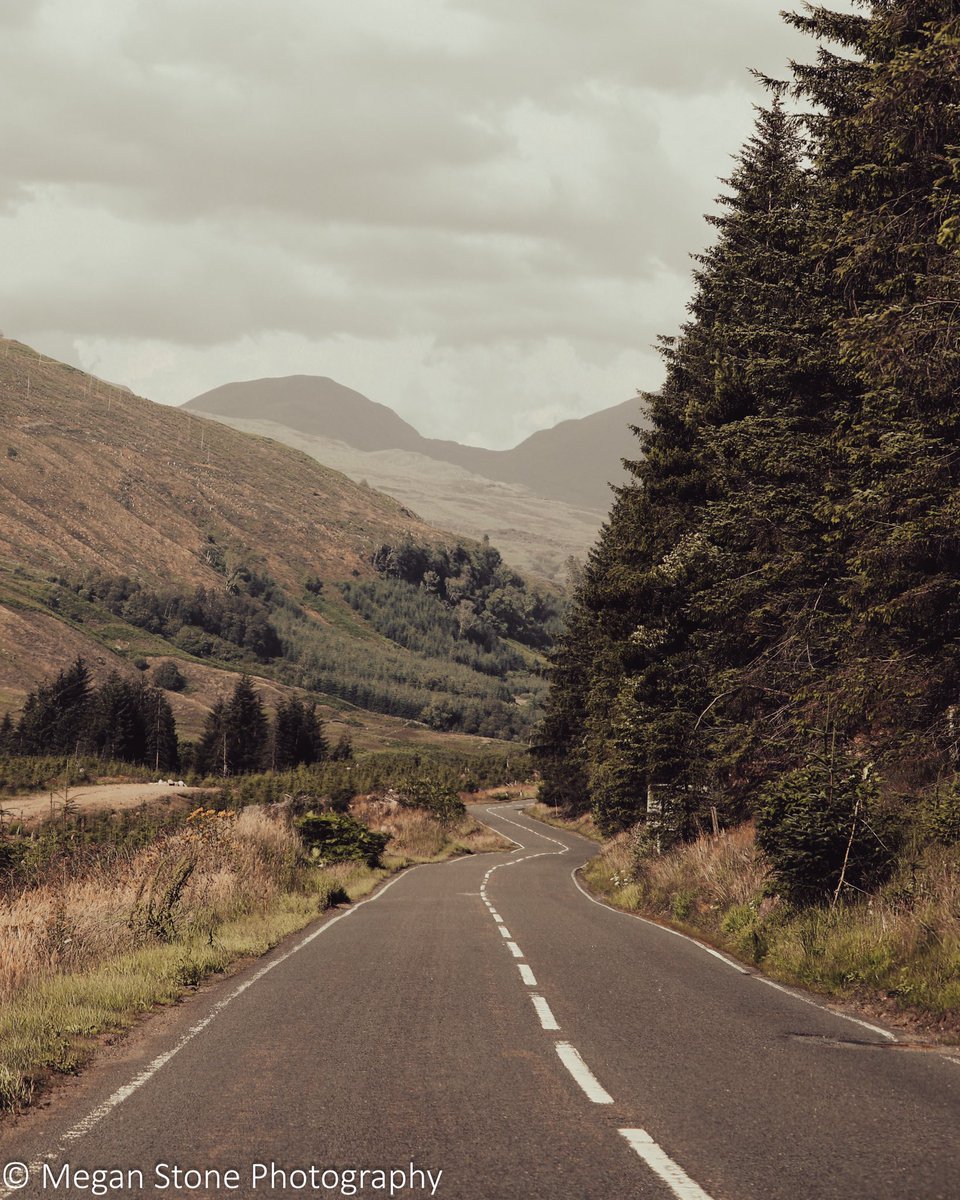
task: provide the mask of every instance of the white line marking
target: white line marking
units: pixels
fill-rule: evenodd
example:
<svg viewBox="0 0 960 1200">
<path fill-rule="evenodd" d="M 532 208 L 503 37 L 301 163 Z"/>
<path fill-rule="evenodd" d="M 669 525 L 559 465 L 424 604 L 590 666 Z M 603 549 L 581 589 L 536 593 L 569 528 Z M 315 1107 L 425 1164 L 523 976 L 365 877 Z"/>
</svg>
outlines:
<svg viewBox="0 0 960 1200">
<path fill-rule="evenodd" d="M 679 931 L 650 920 L 640 915 L 614 908 L 591 895 L 580 883 L 577 877 L 577 871 L 581 868 L 575 868 L 571 874 L 577 888 L 585 898 L 612 914 L 635 920 L 689 942 L 718 959 L 742 975 L 748 976 L 797 1000 L 813 1007 L 827 1014 L 855 1024 L 874 1032 L 892 1042 L 899 1041 L 896 1035 L 882 1028 L 835 1010 L 795 991 L 777 983 L 758 972 L 752 971 L 707 945 Z"/>
<path fill-rule="evenodd" d="M 618 1131 L 637 1154 L 669 1187 L 680 1200 L 711 1200 L 708 1194 L 684 1172 L 682 1168 L 669 1157 L 646 1131 L 639 1129 L 619 1129 Z"/>
<path fill-rule="evenodd" d="M 537 983 L 536 979 L 532 970 L 526 963 L 519 963 L 518 967 L 522 980 L 527 986 L 536 987 Z"/>
<path fill-rule="evenodd" d="M 512 936 L 509 931 L 505 925 L 501 924 L 499 927 L 499 931 L 502 936 L 507 939 L 510 939 Z"/>
<path fill-rule="evenodd" d="M 610 1104 L 614 1102 L 612 1097 L 598 1082 L 576 1049 L 571 1043 L 559 1042 L 555 1044 L 559 1058 L 589 1099 L 593 1102 L 599 1104 Z"/>
<path fill-rule="evenodd" d="M 515 942 L 510 941 L 507 944 L 512 954 L 516 958 L 523 958 L 523 953 Z"/>
<path fill-rule="evenodd" d="M 540 1019 L 543 1029 L 550 1031 L 559 1031 L 560 1027 L 547 1002 L 542 996 L 535 995 L 530 997 Z"/>
<path fill-rule="evenodd" d="M 577 877 L 578 867 L 571 872 L 571 876 L 575 885 L 582 895 L 593 903 L 611 913 L 639 921 L 660 931 L 682 939 L 696 946 L 741 974 L 748 975 L 753 974 L 750 970 L 718 951 L 702 942 L 668 926 L 663 925 L 637 914 L 614 908 L 593 896 L 583 887 Z"/>
<path fill-rule="evenodd" d="M 118 1089 L 77 1123 L 63 1134 L 57 1146 L 36 1163 L 30 1164 L 31 1172 L 39 1171 L 43 1162 L 59 1157 L 68 1145 L 81 1139 L 111 1112 L 146 1084 L 165 1065 L 209 1025 L 233 1001 L 274 969 L 302 950 L 322 934 L 366 905 L 377 901 L 395 884 L 419 868 L 415 867 L 389 881 L 373 896 L 356 904 L 344 912 L 328 920 L 303 938 L 289 950 L 270 961 L 214 1005 L 207 1015 L 190 1027 L 169 1050 L 157 1056 L 130 1081 Z M 12 1195 L 11 1189 L 0 1189 L 0 1200 Z"/>
<path fill-rule="evenodd" d="M 824 1006 L 796 991 L 780 984 L 762 975 L 758 974 L 754 977 L 760 982 L 796 1000 L 809 1005 L 829 1014 L 855 1024 L 879 1035 L 892 1042 L 898 1041 L 896 1035 L 875 1025 L 843 1013 L 837 1012 Z"/>
<path fill-rule="evenodd" d="M 503 919 L 498 913 L 491 909 L 491 914 L 494 920 L 498 924 L 503 924 Z"/>
</svg>

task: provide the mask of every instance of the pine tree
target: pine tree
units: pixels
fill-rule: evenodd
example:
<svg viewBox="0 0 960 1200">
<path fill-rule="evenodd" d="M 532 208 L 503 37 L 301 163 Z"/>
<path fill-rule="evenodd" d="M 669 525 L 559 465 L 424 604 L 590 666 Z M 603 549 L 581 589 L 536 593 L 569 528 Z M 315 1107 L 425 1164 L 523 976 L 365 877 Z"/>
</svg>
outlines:
<svg viewBox="0 0 960 1200">
<path fill-rule="evenodd" d="M 960 687 L 960 594 L 955 573 L 960 550 L 960 407 L 960 348 L 954 323 L 960 300 L 960 151 L 960 12 L 955 0 L 877 0 L 856 17 L 839 16 L 819 7 L 792 21 L 815 37 L 838 39 L 848 53 L 841 59 L 822 54 L 816 65 L 797 69 L 798 90 L 820 106 L 814 121 L 821 141 L 816 163 L 826 207 L 837 215 L 823 226 L 824 250 L 829 256 L 844 309 L 836 325 L 840 354 L 859 382 L 842 417 L 842 449 L 850 482 L 850 500 L 842 513 L 849 582 L 845 592 L 847 654 L 834 686 L 834 709 L 848 738 L 866 739 L 872 754 L 929 763 L 937 734 L 947 740 Z"/>
<path fill-rule="evenodd" d="M 16 735 L 11 715 L 7 712 L 0 723 L 0 754 L 10 755 L 14 752 L 16 739 Z"/>
<path fill-rule="evenodd" d="M 310 765 L 326 758 L 328 750 L 315 705 L 306 706 L 296 697 L 279 704 L 275 713 L 273 729 L 273 765 L 275 770 L 282 771 L 301 765 Z"/>
<path fill-rule="evenodd" d="M 42 685 L 28 696 L 17 728 L 17 739 L 20 753 L 28 755 L 77 754 L 84 750 L 88 723 L 91 691 L 90 673 L 83 659 L 78 657 L 69 669 L 60 671 L 53 681 Z"/>
</svg>

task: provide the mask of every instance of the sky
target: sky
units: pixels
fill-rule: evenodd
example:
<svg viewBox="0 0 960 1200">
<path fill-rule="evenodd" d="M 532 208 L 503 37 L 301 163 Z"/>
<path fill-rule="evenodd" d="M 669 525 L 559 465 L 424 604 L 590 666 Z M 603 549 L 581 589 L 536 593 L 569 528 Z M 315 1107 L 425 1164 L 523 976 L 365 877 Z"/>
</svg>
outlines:
<svg viewBox="0 0 960 1200">
<path fill-rule="evenodd" d="M 512 445 L 536 430 L 620 403 L 663 378 L 654 339 L 677 330 L 690 292 L 690 255 L 710 241 L 705 220 L 764 93 L 747 68 L 783 77 L 789 57 L 811 59 L 815 48 L 781 21 L 774 0 L 1 0 L 0 19 L 0 331 L 162 403 L 178 403 L 233 380 L 292 374 L 327 375 L 393 408 L 425 434 L 498 448 Z"/>
</svg>

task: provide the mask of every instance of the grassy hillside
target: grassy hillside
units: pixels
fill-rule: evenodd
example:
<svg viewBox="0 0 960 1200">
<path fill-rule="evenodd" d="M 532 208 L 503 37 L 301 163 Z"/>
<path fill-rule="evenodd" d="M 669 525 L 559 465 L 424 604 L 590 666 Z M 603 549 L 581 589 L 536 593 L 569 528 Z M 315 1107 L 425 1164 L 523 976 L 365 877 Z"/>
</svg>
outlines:
<svg viewBox="0 0 960 1200">
<path fill-rule="evenodd" d="M 187 687 L 170 697 L 182 733 L 197 734 L 211 705 L 229 689 L 238 670 L 259 676 L 269 702 L 292 690 L 320 696 L 324 716 L 393 743 L 434 736 L 419 723 L 428 710 L 441 711 L 451 731 L 522 737 L 540 684 L 535 654 L 503 654 L 499 671 L 480 670 L 469 654 L 446 655 L 447 642 L 428 640 L 412 650 L 402 630 L 385 635 L 349 605 L 339 584 L 376 579 L 372 556 L 382 546 L 451 544 L 451 538 L 427 525 L 389 497 L 355 483 L 289 447 L 144 400 L 47 358 L 16 342 L 0 340 L 0 713 L 18 710 L 28 690 L 80 653 L 100 679 L 114 669 L 131 678 L 170 657 L 180 662 Z M 450 617 L 437 600 L 427 618 L 445 629 Z"/>
</svg>

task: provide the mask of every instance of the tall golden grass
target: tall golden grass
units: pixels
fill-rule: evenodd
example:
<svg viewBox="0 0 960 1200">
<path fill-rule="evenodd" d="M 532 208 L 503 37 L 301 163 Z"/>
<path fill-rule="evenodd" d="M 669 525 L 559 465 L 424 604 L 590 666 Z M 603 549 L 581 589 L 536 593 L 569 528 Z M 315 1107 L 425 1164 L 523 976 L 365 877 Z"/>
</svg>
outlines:
<svg viewBox="0 0 960 1200">
<path fill-rule="evenodd" d="M 149 847 L 108 857 L 77 877 L 66 864 L 56 868 L 40 883 L 0 897 L 0 1003 L 7 1000 L 30 983 L 55 974 L 81 970 L 152 943 L 163 945 L 198 933 L 212 938 L 218 925 L 265 905 L 294 885 L 302 849 L 294 832 L 258 809 L 247 809 L 238 814 L 198 810 L 182 830 L 163 836 Z"/>
</svg>

